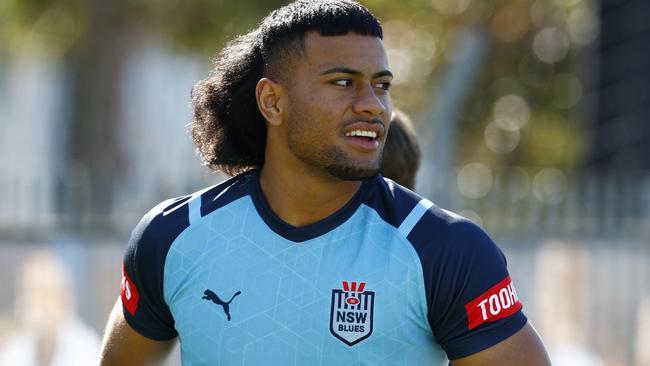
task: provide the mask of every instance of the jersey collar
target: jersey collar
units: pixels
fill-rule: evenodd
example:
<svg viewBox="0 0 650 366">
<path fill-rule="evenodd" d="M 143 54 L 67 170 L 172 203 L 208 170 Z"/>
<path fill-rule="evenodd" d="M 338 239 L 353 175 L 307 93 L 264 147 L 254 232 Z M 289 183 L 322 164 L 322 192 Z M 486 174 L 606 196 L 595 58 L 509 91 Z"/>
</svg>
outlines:
<svg viewBox="0 0 650 366">
<path fill-rule="evenodd" d="M 332 230 L 342 224 L 351 217 L 365 199 L 371 186 L 370 183 L 374 178 L 363 181 L 359 189 L 351 199 L 340 209 L 331 215 L 320 221 L 304 226 L 296 227 L 285 222 L 272 211 L 261 191 L 260 180 L 260 171 L 257 170 L 251 173 L 251 195 L 252 201 L 258 213 L 269 228 L 277 234 L 288 240 L 295 242 L 303 242 L 320 236 Z"/>
</svg>

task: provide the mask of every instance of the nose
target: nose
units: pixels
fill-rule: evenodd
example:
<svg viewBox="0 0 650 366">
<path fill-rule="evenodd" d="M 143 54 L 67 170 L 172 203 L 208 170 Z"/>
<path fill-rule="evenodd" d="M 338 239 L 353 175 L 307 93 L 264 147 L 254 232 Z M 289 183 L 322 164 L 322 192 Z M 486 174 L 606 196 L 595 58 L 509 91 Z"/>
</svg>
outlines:
<svg viewBox="0 0 650 366">
<path fill-rule="evenodd" d="M 378 95 L 375 89 L 369 83 L 360 90 L 353 106 L 353 109 L 355 113 L 376 117 L 385 114 L 390 107 L 390 97 L 387 95 Z"/>
</svg>

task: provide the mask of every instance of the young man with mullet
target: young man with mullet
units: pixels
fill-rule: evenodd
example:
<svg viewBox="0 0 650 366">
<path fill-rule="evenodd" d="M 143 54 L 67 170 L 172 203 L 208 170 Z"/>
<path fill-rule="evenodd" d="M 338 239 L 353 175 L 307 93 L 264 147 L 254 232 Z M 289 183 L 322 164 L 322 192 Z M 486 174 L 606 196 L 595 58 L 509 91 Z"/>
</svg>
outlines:
<svg viewBox="0 0 650 366">
<path fill-rule="evenodd" d="M 383 45 L 381 25 L 366 8 L 350 0 L 318 1 L 299 0 L 269 14 L 255 30 L 234 40 L 220 54 L 210 77 L 194 86 L 192 134 L 205 164 L 235 176 L 231 180 L 195 193 L 163 202 L 145 215 L 134 231 L 124 258 L 121 296 L 109 320 L 102 352 L 102 365 L 141 365 L 157 361 L 178 337 L 183 365 L 447 365 L 450 358 L 453 365 L 549 365 L 544 347 L 523 313 L 501 252 L 482 230 L 466 219 L 444 210 L 378 175 L 392 108 L 389 90 L 392 77 Z"/>
</svg>

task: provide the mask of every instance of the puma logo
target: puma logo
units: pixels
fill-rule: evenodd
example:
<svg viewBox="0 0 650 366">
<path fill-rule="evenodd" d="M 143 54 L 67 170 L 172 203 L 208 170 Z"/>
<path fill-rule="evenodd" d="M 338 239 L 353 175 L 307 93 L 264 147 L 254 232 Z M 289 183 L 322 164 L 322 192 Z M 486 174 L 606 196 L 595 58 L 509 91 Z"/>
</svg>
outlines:
<svg viewBox="0 0 650 366">
<path fill-rule="evenodd" d="M 227 320 L 229 321 L 231 320 L 231 316 L 229 310 L 229 305 L 233 300 L 235 297 L 241 294 L 241 291 L 237 291 L 231 298 L 229 301 L 225 302 L 219 298 L 217 294 L 212 291 L 208 289 L 207 288 L 204 292 L 204 297 L 203 295 L 202 299 L 211 301 L 218 305 L 222 306 L 224 311 L 227 316 Z"/>
</svg>

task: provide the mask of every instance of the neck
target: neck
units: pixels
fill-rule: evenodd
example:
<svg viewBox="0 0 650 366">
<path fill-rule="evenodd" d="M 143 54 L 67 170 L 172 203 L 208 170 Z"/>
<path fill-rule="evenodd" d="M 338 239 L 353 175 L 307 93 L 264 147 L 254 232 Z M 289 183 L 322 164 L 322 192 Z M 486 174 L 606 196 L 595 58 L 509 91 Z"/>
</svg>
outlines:
<svg viewBox="0 0 650 366">
<path fill-rule="evenodd" d="M 361 185 L 361 181 L 344 181 L 328 175 L 294 171 L 271 164 L 265 164 L 261 170 L 260 179 L 260 185 L 265 198 L 273 212 L 288 224 L 298 227 L 314 223 L 327 217 L 343 207 L 355 194 Z"/>
</svg>

